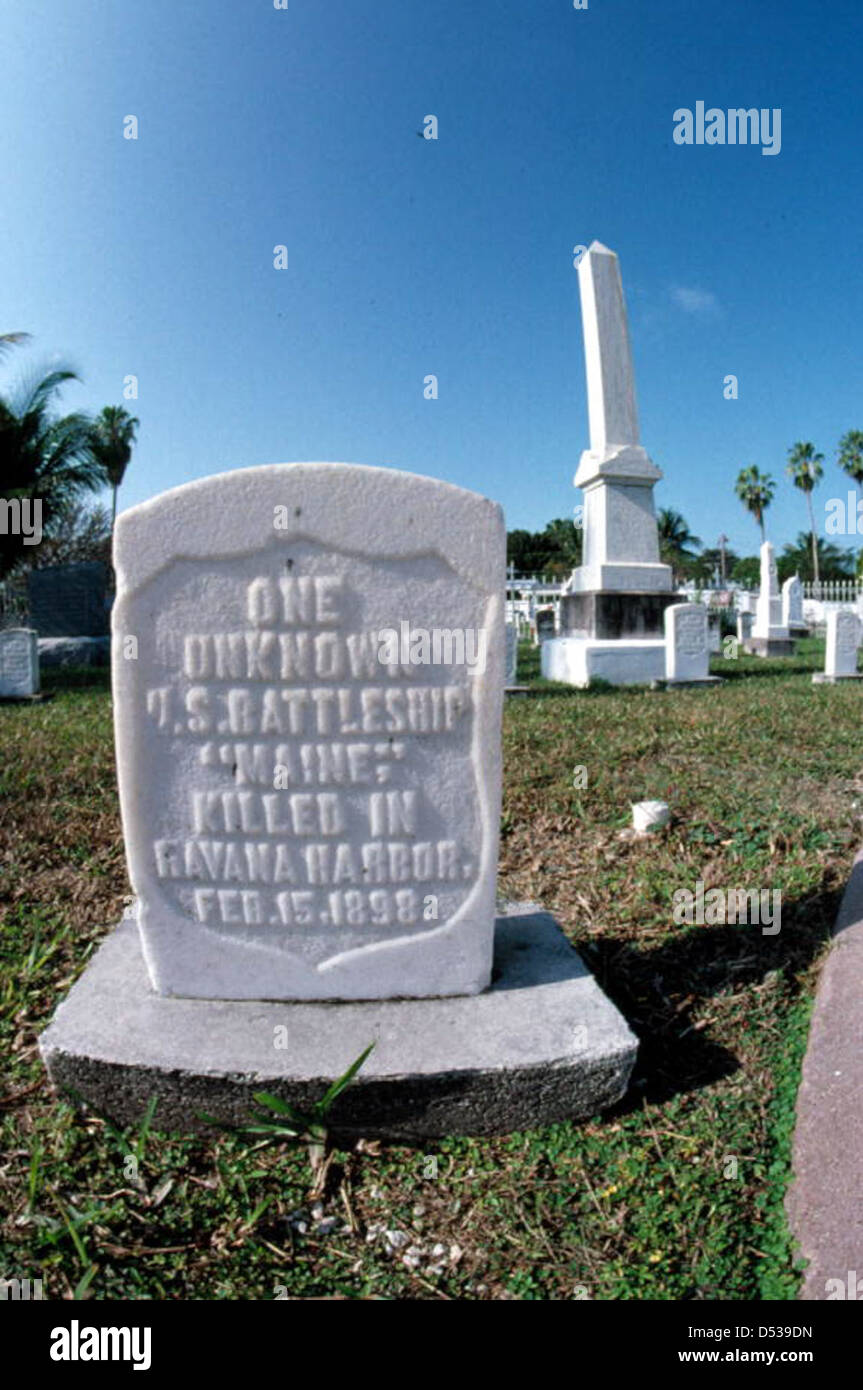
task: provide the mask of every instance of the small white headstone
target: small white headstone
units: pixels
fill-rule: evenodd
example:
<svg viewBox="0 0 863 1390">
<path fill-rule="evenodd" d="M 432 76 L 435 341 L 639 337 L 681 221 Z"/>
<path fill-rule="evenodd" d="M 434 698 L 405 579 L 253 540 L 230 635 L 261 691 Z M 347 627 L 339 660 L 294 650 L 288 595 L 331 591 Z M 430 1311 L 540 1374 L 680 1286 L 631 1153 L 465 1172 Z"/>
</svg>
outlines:
<svg viewBox="0 0 863 1390">
<path fill-rule="evenodd" d="M 721 650 L 721 643 L 720 616 L 718 612 L 708 612 L 708 645 L 710 653 L 719 653 Z"/>
<path fill-rule="evenodd" d="M 738 642 L 743 643 L 751 636 L 753 624 L 753 614 L 749 611 L 744 610 L 738 612 L 737 619 L 737 636 Z"/>
<path fill-rule="evenodd" d="M 857 651 L 860 641 L 860 623 L 855 613 L 846 609 L 830 611 L 827 616 L 827 632 L 825 674 L 829 677 L 844 677 L 857 675 Z"/>
<path fill-rule="evenodd" d="M 803 613 L 803 591 L 799 577 L 795 575 L 786 580 L 782 586 L 782 620 L 784 626 L 802 626 L 804 622 Z"/>
<path fill-rule="evenodd" d="M 702 604 L 672 604 L 664 610 L 665 631 L 666 679 L 670 681 L 704 681 L 709 677 L 708 620 L 707 613 Z"/>
<path fill-rule="evenodd" d="M 0 630 L 0 697 L 27 697 L 37 694 L 40 688 L 40 680 L 37 632 L 29 629 L 19 628 Z"/>
<path fill-rule="evenodd" d="M 553 638 L 555 634 L 555 617 L 553 608 L 539 608 L 536 614 L 536 623 L 537 639 L 540 644 L 545 641 Z"/>
<path fill-rule="evenodd" d="M 490 984 L 501 777 L 500 730 L 504 665 L 505 532 L 501 509 L 483 497 L 435 480 L 385 469 L 315 463 L 261 467 L 219 475 L 174 490 L 121 514 L 114 534 L 117 593 L 113 621 L 113 683 L 120 795 L 128 861 L 147 967 L 157 992 L 205 998 L 354 999 L 477 993 Z"/>
<path fill-rule="evenodd" d="M 516 624 L 507 622 L 506 627 L 506 686 L 515 686 L 517 675 L 517 663 L 518 633 Z"/>
</svg>

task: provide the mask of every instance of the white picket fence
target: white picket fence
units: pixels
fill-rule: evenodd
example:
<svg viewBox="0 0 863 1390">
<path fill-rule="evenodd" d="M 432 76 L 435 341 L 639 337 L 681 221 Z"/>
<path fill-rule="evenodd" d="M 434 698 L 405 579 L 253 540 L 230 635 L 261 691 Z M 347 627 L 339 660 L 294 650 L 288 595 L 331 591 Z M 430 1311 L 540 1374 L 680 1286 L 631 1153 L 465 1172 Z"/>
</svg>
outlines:
<svg viewBox="0 0 863 1390">
<path fill-rule="evenodd" d="M 563 581 L 550 579 L 544 575 L 516 575 L 511 566 L 507 574 L 506 595 L 506 621 L 515 623 L 520 637 L 530 635 L 536 640 L 536 609 L 551 607 L 554 612 L 555 632 L 559 631 L 559 607 Z"/>
<path fill-rule="evenodd" d="M 815 582 L 804 582 L 802 586 L 804 599 L 820 602 L 854 604 L 863 594 L 863 579 L 856 578 L 852 580 Z"/>
<path fill-rule="evenodd" d="M 555 634 L 560 632 L 559 612 L 563 581 L 550 579 L 544 575 L 517 575 L 510 571 L 507 576 L 506 597 L 506 621 L 515 623 L 520 637 L 530 636 L 536 642 L 536 609 L 553 608 Z M 842 607 L 853 607 L 863 621 L 863 578 L 844 581 L 826 581 L 819 584 L 803 583 L 803 619 L 812 626 L 819 628 L 825 623 L 828 611 Z M 702 588 L 689 581 L 676 591 L 680 601 L 700 602 L 712 608 L 717 606 L 726 607 L 733 611 L 755 614 L 758 594 L 729 585 L 724 591 Z"/>
</svg>

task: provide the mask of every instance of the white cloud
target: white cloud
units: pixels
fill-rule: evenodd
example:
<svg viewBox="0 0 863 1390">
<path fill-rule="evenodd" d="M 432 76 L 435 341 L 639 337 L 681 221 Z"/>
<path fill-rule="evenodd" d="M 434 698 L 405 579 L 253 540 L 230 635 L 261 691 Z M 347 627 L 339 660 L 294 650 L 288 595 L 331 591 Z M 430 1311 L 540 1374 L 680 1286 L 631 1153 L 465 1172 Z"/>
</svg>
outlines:
<svg viewBox="0 0 863 1390">
<path fill-rule="evenodd" d="M 719 303 L 716 297 L 712 292 L 691 287 L 675 286 L 670 291 L 673 302 L 686 313 L 696 315 L 711 316 L 719 313 Z"/>
</svg>

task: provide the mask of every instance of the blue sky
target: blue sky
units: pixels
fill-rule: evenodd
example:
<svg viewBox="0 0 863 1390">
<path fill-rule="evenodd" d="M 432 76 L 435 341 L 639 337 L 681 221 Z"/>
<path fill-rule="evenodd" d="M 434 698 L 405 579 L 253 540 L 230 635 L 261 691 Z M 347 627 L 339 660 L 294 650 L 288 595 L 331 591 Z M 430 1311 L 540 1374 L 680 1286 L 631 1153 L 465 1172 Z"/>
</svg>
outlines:
<svg viewBox="0 0 863 1390">
<path fill-rule="evenodd" d="M 286 12 L 266 0 L 75 0 L 0 0 L 4 39 L 0 121 L 4 182 L 0 258 L 4 270 L 0 329 L 36 335 L 28 360 L 71 359 L 85 379 L 63 397 L 68 409 L 124 403 L 141 419 L 140 440 L 119 499 L 123 508 L 194 477 L 266 462 L 327 458 L 390 466 L 443 478 L 501 501 L 510 527 L 539 528 L 580 501 L 571 479 L 588 435 L 578 284 L 571 248 L 598 238 L 619 253 L 627 299 L 644 445 L 666 474 L 655 499 L 681 511 L 706 544 L 724 530 L 738 552 L 755 553 L 758 531 L 732 493 L 737 470 L 752 462 L 778 479 L 767 532 L 780 545 L 806 526 L 805 501 L 783 476 L 789 445 L 810 438 L 827 458 L 817 509 L 852 486 L 834 463 L 838 436 L 863 424 L 859 53 L 863 29 L 860 0 L 818 6 L 799 0 L 728 0 L 719 8 L 680 0 L 594 0 L 577 12 L 568 0 L 290 0 Z M 771 158 L 756 147 L 675 145 L 672 113 L 701 99 L 709 106 L 782 108 L 782 151 Z M 438 116 L 439 140 L 418 138 L 426 114 Z M 123 402 L 123 379 L 138 375 L 139 400 Z M 274 245 L 288 246 L 288 270 L 273 269 Z M 423 379 L 437 374 L 440 398 L 424 400 Z M 138 117 L 139 139 L 123 139 L 124 116 Z M 724 400 L 723 379 L 738 376 L 739 399 Z M 4 363 L 4 383 L 26 361 Z"/>
</svg>

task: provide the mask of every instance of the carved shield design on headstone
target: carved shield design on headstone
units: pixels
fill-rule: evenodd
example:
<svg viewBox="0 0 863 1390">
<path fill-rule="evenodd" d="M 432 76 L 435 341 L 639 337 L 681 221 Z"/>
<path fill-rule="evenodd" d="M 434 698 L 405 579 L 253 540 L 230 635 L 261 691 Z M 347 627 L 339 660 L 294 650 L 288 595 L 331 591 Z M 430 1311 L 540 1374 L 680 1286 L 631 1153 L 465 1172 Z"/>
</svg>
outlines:
<svg viewBox="0 0 863 1390">
<path fill-rule="evenodd" d="M 477 495 L 414 475 L 346 465 L 296 464 L 245 470 L 189 484 L 122 515 L 117 524 L 113 661 L 119 780 L 128 858 L 147 964 L 159 992 L 222 998 L 365 998 L 476 992 L 489 984 L 500 790 L 500 719 L 504 665 L 504 531 L 500 508 Z"/>
</svg>

